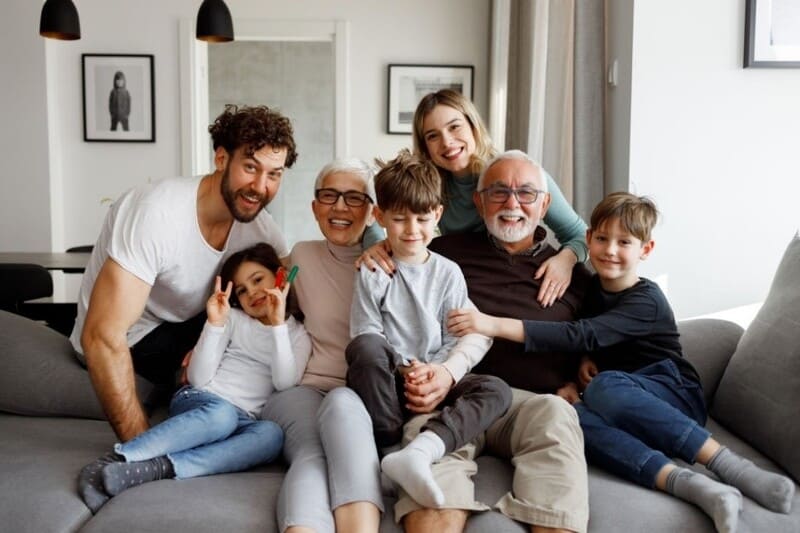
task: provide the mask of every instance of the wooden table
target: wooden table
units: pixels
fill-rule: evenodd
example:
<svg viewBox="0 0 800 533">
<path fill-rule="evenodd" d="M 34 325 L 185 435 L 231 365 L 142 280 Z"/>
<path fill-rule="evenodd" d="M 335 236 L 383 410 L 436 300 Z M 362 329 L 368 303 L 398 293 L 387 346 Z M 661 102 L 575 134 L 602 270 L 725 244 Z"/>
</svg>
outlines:
<svg viewBox="0 0 800 533">
<path fill-rule="evenodd" d="M 76 252 L 72 253 L 62 252 L 0 252 L 0 263 L 25 263 L 41 265 L 48 270 L 63 270 L 73 272 L 84 272 L 90 257 L 91 253 Z"/>
</svg>

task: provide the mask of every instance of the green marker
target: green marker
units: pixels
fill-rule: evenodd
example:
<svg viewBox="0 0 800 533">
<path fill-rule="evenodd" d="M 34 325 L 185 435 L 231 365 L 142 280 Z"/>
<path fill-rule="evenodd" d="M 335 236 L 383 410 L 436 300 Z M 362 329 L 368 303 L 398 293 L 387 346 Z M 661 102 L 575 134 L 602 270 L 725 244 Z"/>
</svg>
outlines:
<svg viewBox="0 0 800 533">
<path fill-rule="evenodd" d="M 299 268 L 300 267 L 296 265 L 292 267 L 286 280 L 288 283 L 292 283 L 294 280 L 298 272 Z"/>
</svg>

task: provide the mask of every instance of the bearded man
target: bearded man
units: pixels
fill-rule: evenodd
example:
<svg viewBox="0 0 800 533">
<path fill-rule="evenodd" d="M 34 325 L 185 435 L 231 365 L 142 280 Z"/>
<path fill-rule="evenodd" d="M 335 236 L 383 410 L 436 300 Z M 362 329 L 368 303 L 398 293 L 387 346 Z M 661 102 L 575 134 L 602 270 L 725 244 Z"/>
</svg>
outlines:
<svg viewBox="0 0 800 533">
<path fill-rule="evenodd" d="M 574 408 L 560 397 L 573 393 L 568 385 L 577 371 L 580 357 L 576 354 L 556 353 L 527 353 L 524 344 L 496 338 L 494 344 L 472 372 L 498 376 L 512 386 L 512 406 L 481 437 L 433 465 L 434 479 L 445 495 L 446 502 L 441 509 L 425 509 L 401 491 L 395 509 L 396 520 L 402 519 L 407 533 L 429 531 L 446 532 L 463 531 L 469 513 L 495 509 L 524 524 L 534 533 L 586 532 L 588 525 L 588 482 L 582 434 Z M 582 264 L 575 265 L 569 289 L 552 306 L 544 307 L 537 302 L 541 281 L 533 277 L 543 262 L 558 252 L 545 242 L 546 231 L 539 225 L 550 204 L 542 167 L 523 152 L 512 150 L 499 155 L 487 164 L 480 176 L 473 199 L 488 231 L 447 235 L 434 239 L 429 248 L 459 264 L 466 280 L 470 299 L 482 312 L 510 318 L 559 321 L 576 319 L 590 274 Z M 488 453 L 511 460 L 514 470 L 512 488 L 498 501 L 477 501 L 471 477 L 478 468 L 473 459 L 481 453 Z M 442 396 L 447 394 L 451 384 L 433 379 L 427 383 L 406 386 L 406 396 L 411 410 L 420 413 L 430 412 Z M 406 424 L 404 442 L 414 436 L 426 418 L 421 416 Z M 452 334 L 459 334 L 460 311 L 452 310 L 447 324 Z"/>
<path fill-rule="evenodd" d="M 70 340 L 87 367 L 94 389 L 111 425 L 123 443 L 149 428 L 147 417 L 136 392 L 134 371 L 159 386 L 173 387 L 176 373 L 185 354 L 194 347 L 205 320 L 204 308 L 220 266 L 230 254 L 262 241 L 271 244 L 282 258 L 288 257 L 288 247 L 277 225 L 264 208 L 276 195 L 285 169 L 291 167 L 297 157 L 290 120 L 267 107 L 227 107 L 209 128 L 213 143 L 215 172 L 204 176 L 173 178 L 130 189 L 113 204 L 106 218 L 85 273 L 79 295 L 77 319 Z"/>
</svg>

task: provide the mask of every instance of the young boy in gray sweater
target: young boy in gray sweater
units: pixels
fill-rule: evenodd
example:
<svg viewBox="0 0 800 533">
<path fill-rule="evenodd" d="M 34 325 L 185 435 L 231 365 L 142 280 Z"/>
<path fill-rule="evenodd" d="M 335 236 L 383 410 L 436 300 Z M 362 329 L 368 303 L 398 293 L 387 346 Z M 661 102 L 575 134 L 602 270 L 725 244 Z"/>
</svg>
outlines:
<svg viewBox="0 0 800 533">
<path fill-rule="evenodd" d="M 376 441 L 382 449 L 401 442 L 404 424 L 414 415 L 440 410 L 422 426 L 421 432 L 405 447 L 384 457 L 381 463 L 382 470 L 424 507 L 440 507 L 444 502 L 444 495 L 432 476 L 431 464 L 464 445 L 483 432 L 510 407 L 511 389 L 500 378 L 467 373 L 480 361 L 491 345 L 491 338 L 473 333 L 459 338 L 447 332 L 446 322 L 449 310 L 474 306 L 468 298 L 466 283 L 458 266 L 453 262 L 427 249 L 443 209 L 440 177 L 434 165 L 404 150 L 382 167 L 375 178 L 376 205 L 375 218 L 386 231 L 396 268 L 393 274 L 361 268 L 357 276 L 350 320 L 351 342 L 345 352 L 348 364 L 347 385 L 359 394 L 372 418 Z M 415 406 L 404 401 L 404 388 L 430 380 L 446 383 L 450 388 L 448 393 L 435 407 Z"/>
</svg>

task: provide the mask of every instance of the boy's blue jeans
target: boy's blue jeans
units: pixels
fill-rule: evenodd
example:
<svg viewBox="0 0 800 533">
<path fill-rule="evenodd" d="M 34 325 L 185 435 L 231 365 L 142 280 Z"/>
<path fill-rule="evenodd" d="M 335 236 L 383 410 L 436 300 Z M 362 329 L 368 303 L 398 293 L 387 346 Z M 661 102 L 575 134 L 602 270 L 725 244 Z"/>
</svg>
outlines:
<svg viewBox="0 0 800 533">
<path fill-rule="evenodd" d="M 707 416 L 702 390 L 699 384 L 683 379 L 673 361 L 665 360 L 647 366 L 635 372 L 605 371 L 596 375 L 584 391 L 583 402 L 575 404 L 584 436 L 587 459 L 592 463 L 610 472 L 647 487 L 654 488 L 657 473 L 675 456 L 693 464 L 699 450 L 711 434 L 703 428 Z"/>
<path fill-rule="evenodd" d="M 117 453 L 124 456 L 127 462 L 142 461 L 166 455 L 171 461 L 178 479 L 245 470 L 258 464 L 272 460 L 280 453 L 283 443 L 283 432 L 275 422 L 251 419 L 244 411 L 216 394 L 187 386 L 179 390 L 173 397 L 169 408 L 170 418 L 125 443 L 118 443 L 113 447 Z"/>
</svg>

